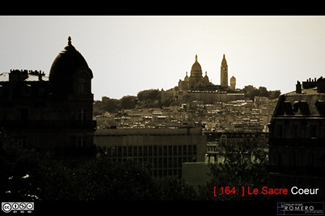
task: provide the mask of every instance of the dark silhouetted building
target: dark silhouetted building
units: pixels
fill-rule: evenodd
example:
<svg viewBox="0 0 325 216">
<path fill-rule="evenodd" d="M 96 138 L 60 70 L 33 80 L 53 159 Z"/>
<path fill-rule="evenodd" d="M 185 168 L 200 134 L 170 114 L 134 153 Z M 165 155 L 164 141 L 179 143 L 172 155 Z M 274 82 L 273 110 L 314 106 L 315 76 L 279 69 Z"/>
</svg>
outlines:
<svg viewBox="0 0 325 216">
<path fill-rule="evenodd" d="M 96 128 L 96 122 L 92 120 L 93 100 L 93 95 L 91 91 L 91 80 L 93 76 L 92 72 L 84 58 L 73 46 L 69 36 L 68 44 L 63 51 L 58 54 L 53 63 L 48 77 L 42 71 L 14 70 L 0 74 L 0 126 L 2 131 L 10 140 L 21 144 L 24 148 L 35 148 L 43 153 L 47 151 L 52 154 L 63 157 L 68 156 L 75 156 L 87 154 L 94 147 L 93 142 L 93 134 Z"/>
<path fill-rule="evenodd" d="M 282 187 L 288 188 L 290 191 L 292 187 L 314 189 L 319 188 L 317 195 L 291 195 L 289 199 L 319 200 L 325 197 L 325 79 L 321 78 L 312 80 L 310 79 L 303 83 L 297 82 L 296 91 L 291 92 L 280 96 L 269 127 L 270 131 L 269 140 L 269 159 L 270 185 L 277 188 Z"/>
</svg>

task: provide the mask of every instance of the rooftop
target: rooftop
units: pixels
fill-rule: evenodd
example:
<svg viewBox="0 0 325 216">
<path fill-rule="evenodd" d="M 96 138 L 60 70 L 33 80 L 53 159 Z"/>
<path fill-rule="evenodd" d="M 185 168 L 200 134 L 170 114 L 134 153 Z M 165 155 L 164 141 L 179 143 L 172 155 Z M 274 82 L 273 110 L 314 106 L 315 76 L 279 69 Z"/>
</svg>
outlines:
<svg viewBox="0 0 325 216">
<path fill-rule="evenodd" d="M 321 78 L 312 80 L 310 79 L 305 82 L 304 81 L 302 86 L 298 80 L 296 87 L 296 91 L 291 92 L 284 94 L 280 96 L 278 104 L 275 111 L 275 116 L 312 116 L 316 117 L 321 116 L 325 116 L 325 90 L 324 92 L 325 86 L 325 79 Z"/>
<path fill-rule="evenodd" d="M 9 82 L 9 79 L 10 73 L 18 73 L 25 74 L 23 81 L 29 82 L 38 81 L 39 81 L 39 78 L 41 75 L 42 81 L 48 81 L 49 79 L 49 77 L 45 75 L 45 73 L 44 72 L 35 70 L 36 71 L 28 70 L 10 70 L 10 72 L 6 72 L 0 73 L 0 82 Z"/>
</svg>

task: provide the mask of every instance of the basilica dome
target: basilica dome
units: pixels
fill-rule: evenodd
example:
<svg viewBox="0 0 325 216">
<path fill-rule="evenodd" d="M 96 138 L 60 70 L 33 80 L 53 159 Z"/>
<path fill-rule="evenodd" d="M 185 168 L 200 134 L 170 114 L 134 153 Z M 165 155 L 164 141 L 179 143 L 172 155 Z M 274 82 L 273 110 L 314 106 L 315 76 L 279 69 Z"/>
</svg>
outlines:
<svg viewBox="0 0 325 216">
<path fill-rule="evenodd" d="M 201 65 L 198 63 L 197 58 L 197 54 L 195 57 L 195 61 L 193 65 L 192 64 L 191 72 L 191 76 L 196 77 L 202 77 L 202 70 Z"/>
<path fill-rule="evenodd" d="M 59 53 L 53 62 L 50 71 L 49 75 L 50 89 L 52 93 L 64 93 L 62 92 L 70 93 L 72 90 L 72 85 L 75 73 L 79 70 L 86 70 L 90 72 L 92 79 L 92 73 L 88 66 L 86 61 L 79 51 L 77 51 L 71 42 L 71 37 L 68 37 L 68 45 L 64 49 L 64 50 Z"/>
<path fill-rule="evenodd" d="M 198 62 L 197 59 L 197 54 L 195 57 L 195 61 L 193 65 L 192 66 L 191 70 L 192 70 L 195 71 L 193 70 L 198 71 L 198 70 L 202 71 L 201 66 Z"/>
</svg>

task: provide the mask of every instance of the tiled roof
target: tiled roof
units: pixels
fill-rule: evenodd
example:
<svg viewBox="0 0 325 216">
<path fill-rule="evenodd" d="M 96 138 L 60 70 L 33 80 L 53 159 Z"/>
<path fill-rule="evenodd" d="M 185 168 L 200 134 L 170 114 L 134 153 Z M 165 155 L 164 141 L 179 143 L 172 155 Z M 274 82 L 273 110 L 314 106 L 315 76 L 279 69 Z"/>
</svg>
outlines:
<svg viewBox="0 0 325 216">
<path fill-rule="evenodd" d="M 313 88 L 307 89 L 302 89 L 302 93 L 290 92 L 286 94 L 282 95 L 282 97 L 279 101 L 279 106 L 277 107 L 276 116 L 323 116 L 324 114 L 324 110 L 325 100 L 325 93 L 318 93 L 317 91 L 317 87 Z"/>
</svg>

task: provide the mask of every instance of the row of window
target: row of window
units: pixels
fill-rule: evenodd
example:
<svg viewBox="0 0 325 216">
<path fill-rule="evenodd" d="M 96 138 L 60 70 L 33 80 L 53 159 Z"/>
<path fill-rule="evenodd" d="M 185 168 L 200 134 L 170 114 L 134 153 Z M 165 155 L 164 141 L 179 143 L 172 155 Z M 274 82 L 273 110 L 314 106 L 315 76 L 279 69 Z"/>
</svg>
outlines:
<svg viewBox="0 0 325 216">
<path fill-rule="evenodd" d="M 321 126 L 312 124 L 302 125 L 297 125 L 285 126 L 281 124 L 277 124 L 275 127 L 275 136 L 280 137 L 288 137 L 290 136 L 294 138 L 301 137 L 317 137 L 323 135 L 317 131 L 322 130 L 324 130 L 325 128 Z"/>
<path fill-rule="evenodd" d="M 165 146 L 159 145 L 160 146 L 155 145 L 153 146 L 122 146 L 104 147 L 104 150 L 107 155 L 113 157 L 135 157 L 168 156 L 187 156 L 196 155 L 197 153 L 197 146 L 195 145 L 163 145 Z"/>
<path fill-rule="evenodd" d="M 8 113 L 9 109 L 2 109 L 0 115 L 1 120 L 5 121 L 6 120 L 16 120 L 25 121 L 30 120 L 30 112 L 28 108 L 20 108 L 16 109 L 16 116 L 15 114 L 11 109 Z M 90 118 L 92 116 L 88 115 L 91 113 L 87 110 L 83 109 L 79 109 L 78 111 L 79 112 L 75 114 L 77 119 L 75 119 L 81 122 L 86 120 Z"/>
<path fill-rule="evenodd" d="M 325 154 L 319 155 L 314 154 L 316 153 L 310 153 L 306 154 L 306 156 L 302 154 L 293 153 L 287 154 L 289 155 L 284 155 L 280 152 L 273 154 L 273 163 L 276 163 L 276 165 L 283 166 L 283 165 L 288 166 L 294 166 L 292 167 L 299 166 L 310 166 L 314 167 L 316 166 L 325 167 Z M 305 157 L 307 158 L 302 158 Z M 317 161 L 316 159 L 317 156 Z"/>
<path fill-rule="evenodd" d="M 182 168 L 182 164 L 186 162 L 194 162 L 196 161 L 196 157 L 192 156 L 190 157 L 176 157 L 152 158 L 132 158 L 132 160 L 139 164 L 145 165 L 149 167 L 149 168 L 153 170 L 160 169 L 166 169 L 177 168 L 181 169 Z M 131 158 L 125 159 L 127 158 L 121 159 L 123 158 L 113 158 L 112 160 L 116 162 L 124 162 Z"/>
</svg>

